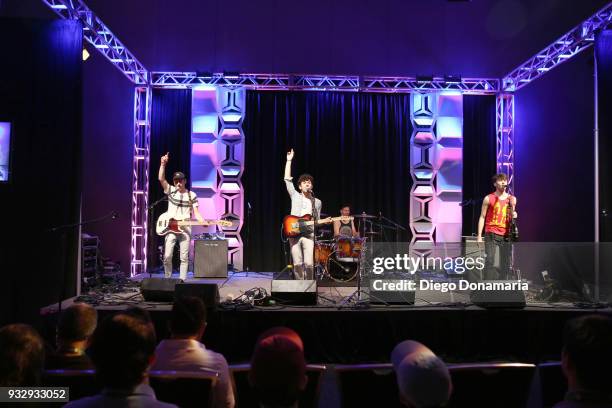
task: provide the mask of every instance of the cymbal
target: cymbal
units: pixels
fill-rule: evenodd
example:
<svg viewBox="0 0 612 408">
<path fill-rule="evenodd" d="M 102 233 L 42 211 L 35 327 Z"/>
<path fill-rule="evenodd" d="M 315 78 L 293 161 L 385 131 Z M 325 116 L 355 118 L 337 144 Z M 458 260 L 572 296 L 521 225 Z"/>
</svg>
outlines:
<svg viewBox="0 0 612 408">
<path fill-rule="evenodd" d="M 377 218 L 377 216 L 372 215 L 364 213 L 361 214 L 353 215 L 354 218 L 358 218 L 369 219 Z"/>
<path fill-rule="evenodd" d="M 365 234 L 370 235 L 379 235 L 382 233 L 375 231 L 366 231 Z"/>
</svg>

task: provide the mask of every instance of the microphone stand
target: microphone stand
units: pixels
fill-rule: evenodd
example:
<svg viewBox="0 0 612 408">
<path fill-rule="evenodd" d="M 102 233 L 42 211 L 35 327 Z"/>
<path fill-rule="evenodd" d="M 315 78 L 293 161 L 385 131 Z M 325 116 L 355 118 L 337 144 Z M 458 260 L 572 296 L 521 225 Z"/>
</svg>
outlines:
<svg viewBox="0 0 612 408">
<path fill-rule="evenodd" d="M 463 208 L 470 206 L 472 207 L 472 213 L 471 222 L 470 224 L 472 229 L 476 223 L 475 210 L 476 212 L 476 205 L 480 200 L 469 198 L 471 199 L 467 199 L 460 202 L 459 205 Z M 476 234 L 473 232 L 469 235 L 473 236 Z"/>
<path fill-rule="evenodd" d="M 317 235 L 317 223 L 319 219 L 319 214 L 317 214 L 316 205 L 316 198 L 313 190 L 311 189 L 309 192 L 311 196 L 310 200 L 311 200 L 313 219 L 313 250 L 312 258 L 313 262 L 312 269 L 312 275 L 313 273 L 312 279 L 315 279 L 315 264 L 316 262 L 315 257 L 316 253 Z M 308 267 L 305 266 L 304 277 L 307 278 L 306 276 Z"/>
<path fill-rule="evenodd" d="M 58 313 L 61 313 L 62 309 L 62 301 L 65 296 L 66 283 L 67 279 L 66 267 L 67 249 L 67 238 L 66 236 L 68 231 L 73 229 L 76 227 L 80 227 L 104 221 L 110 219 L 114 220 L 114 219 L 118 218 L 118 213 L 114 211 L 104 216 L 89 220 L 67 224 L 54 226 L 48 229 L 47 232 L 60 234 L 60 261 L 61 285 L 60 292 L 58 295 Z M 81 238 L 79 235 L 78 239 L 79 247 L 81 244 Z"/>
<path fill-rule="evenodd" d="M 382 213 L 379 213 L 379 219 L 386 222 L 391 225 L 395 229 L 396 233 L 396 242 L 399 242 L 399 231 L 401 230 L 406 231 L 406 228 L 394 221 L 382 215 Z"/>
<path fill-rule="evenodd" d="M 250 202 L 247 202 L 247 209 L 246 232 L 246 248 L 250 249 L 250 227 L 252 212 L 252 210 Z M 247 265 L 243 265 L 243 269 L 246 273 L 247 278 L 250 270 L 249 264 L 245 261 L 248 259 L 251 260 L 246 255 L 246 249 L 244 251 L 244 262 Z"/>
<path fill-rule="evenodd" d="M 162 202 L 168 200 L 168 196 L 164 195 L 159 199 L 154 202 L 148 206 L 147 211 L 148 209 L 148 219 L 152 221 L 154 226 L 155 222 L 153 219 L 153 211 L 156 206 Z M 150 246 L 153 242 L 154 237 L 153 232 L 154 228 L 151 228 L 151 222 L 149 222 L 148 235 L 148 241 Z M 151 279 L 153 272 L 152 266 L 149 266 L 149 276 Z M 158 246 L 154 245 L 154 249 Z M 147 251 L 148 253 L 153 251 Z"/>
</svg>

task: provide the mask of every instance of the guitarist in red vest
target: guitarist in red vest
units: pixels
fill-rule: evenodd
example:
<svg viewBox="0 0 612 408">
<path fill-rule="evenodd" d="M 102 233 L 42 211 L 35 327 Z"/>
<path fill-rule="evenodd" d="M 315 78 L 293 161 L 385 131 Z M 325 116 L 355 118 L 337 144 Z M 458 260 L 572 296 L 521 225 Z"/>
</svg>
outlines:
<svg viewBox="0 0 612 408">
<path fill-rule="evenodd" d="M 321 200 L 315 198 L 312 192 L 314 178 L 308 174 L 302 174 L 298 179 L 298 192 L 294 187 L 291 174 L 291 165 L 294 154 L 293 148 L 287 155 L 287 159 L 285 167 L 284 178 L 287 190 L 291 200 L 291 215 L 300 217 L 310 213 L 317 220 L 321 212 L 322 204 Z M 294 279 L 314 279 L 314 237 L 312 233 L 306 233 L 298 237 L 289 238 L 293 263 Z"/>
<path fill-rule="evenodd" d="M 516 197 L 508 193 L 508 177 L 504 174 L 500 173 L 493 176 L 492 181 L 496 190 L 484 198 L 479 219 L 478 226 L 477 242 L 483 242 L 482 232 L 484 231 L 485 255 L 486 253 L 484 276 L 484 280 L 493 280 L 497 279 L 504 280 L 508 279 L 510 265 L 511 245 L 509 242 L 509 237 L 510 233 L 509 229 L 511 218 L 517 218 L 517 214 L 515 210 L 517 201 Z M 499 271 L 497 274 L 494 268 L 494 264 L 496 248 L 499 248 Z"/>
<path fill-rule="evenodd" d="M 168 212 L 171 217 L 177 220 L 186 220 L 192 218 L 192 213 L 198 221 L 204 222 L 198 208 L 198 200 L 196 194 L 192 191 L 187 190 L 186 185 L 186 178 L 183 172 L 175 172 L 173 175 L 173 186 L 166 181 L 165 173 L 165 169 L 169 159 L 169 153 L 166 153 L 161 159 L 158 177 L 164 192 L 168 197 Z M 170 232 L 165 236 L 164 259 L 163 263 L 164 267 L 165 277 L 170 278 L 172 274 L 172 261 L 174 248 L 177 242 L 179 243 L 180 260 L 179 277 L 183 280 L 187 279 L 189 248 L 191 237 L 186 234 L 177 234 Z"/>
</svg>

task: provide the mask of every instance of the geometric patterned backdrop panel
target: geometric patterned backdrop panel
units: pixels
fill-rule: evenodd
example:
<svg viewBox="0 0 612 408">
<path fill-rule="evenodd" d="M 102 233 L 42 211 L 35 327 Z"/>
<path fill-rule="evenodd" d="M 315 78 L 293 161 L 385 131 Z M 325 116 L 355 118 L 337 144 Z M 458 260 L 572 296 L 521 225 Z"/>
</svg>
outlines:
<svg viewBox="0 0 612 408">
<path fill-rule="evenodd" d="M 458 92 L 434 92 L 430 93 L 412 93 L 411 120 L 413 127 L 411 139 L 411 175 L 413 183 L 410 201 L 410 226 L 412 234 L 412 243 L 441 242 L 461 242 L 462 217 L 460 203 L 462 199 L 463 116 L 462 95 Z"/>
<path fill-rule="evenodd" d="M 204 219 L 218 219 L 223 218 L 233 221 L 233 226 L 223 228 L 229 246 L 228 261 L 238 270 L 242 270 L 242 241 L 240 237 L 240 231 L 242 227 L 244 198 L 241 178 L 244 168 L 244 135 L 242 129 L 245 99 L 245 88 L 231 88 L 208 86 L 193 88 L 192 99 L 191 175 L 191 187 L 198 196 L 200 210 Z M 194 227 L 193 234 L 204 232 L 215 232 L 216 227 Z"/>
</svg>

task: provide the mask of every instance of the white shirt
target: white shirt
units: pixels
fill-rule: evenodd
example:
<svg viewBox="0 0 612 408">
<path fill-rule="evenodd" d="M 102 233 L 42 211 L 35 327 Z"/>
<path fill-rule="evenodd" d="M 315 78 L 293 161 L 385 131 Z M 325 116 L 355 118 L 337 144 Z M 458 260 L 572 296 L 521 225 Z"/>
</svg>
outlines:
<svg viewBox="0 0 612 408">
<path fill-rule="evenodd" d="M 183 193 L 179 192 L 178 188 L 168 184 L 168 188 L 164 192 L 168 197 L 168 208 L 167 213 L 173 218 L 177 220 L 183 220 L 190 219 L 192 215 L 192 207 L 198 207 L 198 202 L 197 195 L 192 191 L 187 190 Z"/>
<path fill-rule="evenodd" d="M 222 407 L 233 408 L 235 403 L 234 393 L 229 374 L 229 368 L 226 359 L 220 354 L 205 348 L 204 344 L 198 341 L 190 339 L 167 339 L 161 341 L 157 347 L 155 353 L 156 359 L 151 369 L 152 370 L 198 371 L 202 368 L 215 371 L 219 373 L 219 378 L 213 390 L 213 407 Z"/>
<path fill-rule="evenodd" d="M 300 217 L 309 214 L 314 217 L 311 200 L 306 197 L 303 193 L 297 191 L 294 186 L 291 178 L 284 180 L 286 185 L 287 190 L 291 199 L 291 215 Z M 321 200 L 315 198 L 315 208 L 318 218 L 320 214 L 322 205 Z"/>
</svg>

